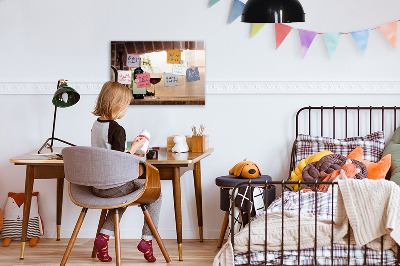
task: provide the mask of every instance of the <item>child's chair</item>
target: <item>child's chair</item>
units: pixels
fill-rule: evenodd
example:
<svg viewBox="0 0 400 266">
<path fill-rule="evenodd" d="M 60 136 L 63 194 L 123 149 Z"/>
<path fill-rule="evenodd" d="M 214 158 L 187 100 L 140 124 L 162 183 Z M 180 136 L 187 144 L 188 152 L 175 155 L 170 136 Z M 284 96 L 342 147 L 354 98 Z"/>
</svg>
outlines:
<svg viewBox="0 0 400 266">
<path fill-rule="evenodd" d="M 164 245 L 149 213 L 144 204 L 151 203 L 158 199 L 161 191 L 161 187 L 158 169 L 147 163 L 140 164 L 142 171 L 137 170 L 138 157 L 123 152 L 92 147 L 76 147 L 63 148 L 62 153 L 64 164 L 65 179 L 69 181 L 69 192 L 70 198 L 74 204 L 83 208 L 71 237 L 60 265 L 65 265 L 69 256 L 88 209 L 102 209 L 96 237 L 97 237 L 102 226 L 108 209 L 115 209 L 130 205 L 139 205 L 142 209 L 146 220 L 150 227 L 167 263 L 171 261 Z M 131 180 L 133 176 L 140 176 L 139 172 L 145 172 L 141 175 L 146 177 L 144 187 L 132 193 L 122 197 L 112 198 L 103 198 L 95 196 L 91 191 L 92 186 L 116 185 Z M 121 265 L 120 231 L 118 210 L 117 209 L 114 218 L 116 265 Z M 95 257 L 96 251 L 94 248 L 92 257 Z"/>
</svg>

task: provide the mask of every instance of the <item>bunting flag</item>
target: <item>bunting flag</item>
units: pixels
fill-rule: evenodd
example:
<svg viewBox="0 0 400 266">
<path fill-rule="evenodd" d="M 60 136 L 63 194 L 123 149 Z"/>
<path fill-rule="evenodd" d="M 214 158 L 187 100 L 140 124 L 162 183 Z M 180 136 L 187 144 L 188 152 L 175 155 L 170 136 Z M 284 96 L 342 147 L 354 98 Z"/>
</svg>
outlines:
<svg viewBox="0 0 400 266">
<path fill-rule="evenodd" d="M 387 23 L 378 27 L 380 31 L 381 31 L 388 41 L 395 51 L 397 47 L 397 37 L 398 25 L 398 21 L 392 21 L 394 22 Z"/>
<path fill-rule="evenodd" d="M 371 30 L 380 30 L 395 51 L 397 48 L 397 42 L 398 20 L 397 20 L 378 26 L 358 31 L 327 33 L 321 32 L 317 32 L 296 28 L 280 23 L 275 23 L 275 28 L 276 48 L 277 50 L 292 30 L 298 30 L 302 49 L 302 58 L 304 58 L 317 34 L 323 35 L 325 44 L 331 59 L 336 52 L 340 39 L 343 34 L 351 34 L 362 54 L 365 55 L 368 45 Z M 245 7 L 245 0 L 230 0 L 233 2 L 228 22 L 230 24 L 240 17 Z M 252 38 L 263 28 L 266 23 L 252 23 L 251 38 Z M 221 0 L 209 0 L 209 7 L 211 7 Z"/>
<path fill-rule="evenodd" d="M 210 0 L 209 7 L 211 7 L 215 4 L 221 0 Z"/>
<path fill-rule="evenodd" d="M 275 23 L 276 41 L 276 49 L 278 49 L 278 48 L 290 32 L 292 29 L 293 28 L 284 24 L 279 23 Z"/>
<path fill-rule="evenodd" d="M 351 32 L 352 35 L 357 44 L 363 55 L 365 55 L 366 49 L 367 49 L 370 32 L 370 28 L 365 30 Z"/>
<path fill-rule="evenodd" d="M 252 23 L 252 31 L 251 38 L 253 38 L 266 23 Z"/>
<path fill-rule="evenodd" d="M 323 34 L 324 39 L 329 53 L 331 58 L 333 57 L 335 51 L 336 51 L 339 41 L 340 38 L 342 34 L 338 33 L 325 33 L 327 34 Z"/>
<path fill-rule="evenodd" d="M 302 48 L 302 58 L 304 58 L 307 52 L 315 37 L 317 33 L 318 32 L 309 31 L 300 29 L 298 30 L 299 32 L 300 40 Z"/>
<path fill-rule="evenodd" d="M 231 23 L 235 20 L 241 15 L 245 5 L 244 3 L 238 0 L 234 0 L 229 21 L 229 23 Z"/>
</svg>

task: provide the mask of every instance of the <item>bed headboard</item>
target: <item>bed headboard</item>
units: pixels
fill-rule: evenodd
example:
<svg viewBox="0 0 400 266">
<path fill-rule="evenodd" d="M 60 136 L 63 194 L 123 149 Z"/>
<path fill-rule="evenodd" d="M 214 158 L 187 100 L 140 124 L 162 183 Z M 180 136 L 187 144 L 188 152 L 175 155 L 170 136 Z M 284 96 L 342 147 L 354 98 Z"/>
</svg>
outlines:
<svg viewBox="0 0 400 266">
<path fill-rule="evenodd" d="M 378 107 L 372 106 L 366 107 L 356 106 L 331 106 L 327 107 L 321 106 L 318 107 L 312 106 L 300 108 L 296 115 L 296 137 L 300 134 L 305 134 L 317 136 L 323 136 L 335 138 L 344 138 L 365 135 L 380 130 L 384 132 L 385 140 L 389 139 L 398 125 L 397 118 L 397 113 L 400 108 L 395 106 L 389 107 L 384 106 Z M 295 162 L 295 144 L 294 142 L 291 157 L 290 172 L 296 167 Z"/>
</svg>

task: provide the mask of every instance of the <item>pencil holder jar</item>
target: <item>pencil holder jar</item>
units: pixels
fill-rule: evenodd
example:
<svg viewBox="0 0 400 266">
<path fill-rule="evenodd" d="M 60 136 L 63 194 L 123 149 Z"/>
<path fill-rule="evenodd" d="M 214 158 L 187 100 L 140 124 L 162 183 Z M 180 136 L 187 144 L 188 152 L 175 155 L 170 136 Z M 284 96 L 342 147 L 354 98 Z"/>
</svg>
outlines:
<svg viewBox="0 0 400 266">
<path fill-rule="evenodd" d="M 209 136 L 207 135 L 204 135 L 200 136 L 194 136 L 190 137 L 192 138 L 192 152 L 204 152 L 208 150 L 209 148 Z"/>
</svg>

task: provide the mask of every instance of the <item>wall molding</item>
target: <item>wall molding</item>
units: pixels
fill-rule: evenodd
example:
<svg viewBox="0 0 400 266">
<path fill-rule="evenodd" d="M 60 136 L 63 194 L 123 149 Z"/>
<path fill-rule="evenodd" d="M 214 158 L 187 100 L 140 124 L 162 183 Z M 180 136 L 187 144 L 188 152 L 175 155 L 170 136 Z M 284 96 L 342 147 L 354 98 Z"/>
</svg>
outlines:
<svg viewBox="0 0 400 266">
<path fill-rule="evenodd" d="M 212 95 L 227 94 L 400 94 L 400 81 L 270 81 L 259 81 L 255 82 L 235 81 L 211 81 L 206 83 L 206 94 Z M 0 83 L 0 94 L 7 95 L 22 94 L 54 94 L 56 83 L 37 82 L 29 83 L 25 82 L 21 83 L 13 82 L 15 83 Z M 99 93 L 103 82 L 72 82 L 68 84 L 77 90 L 80 94 L 95 95 Z"/>
</svg>

